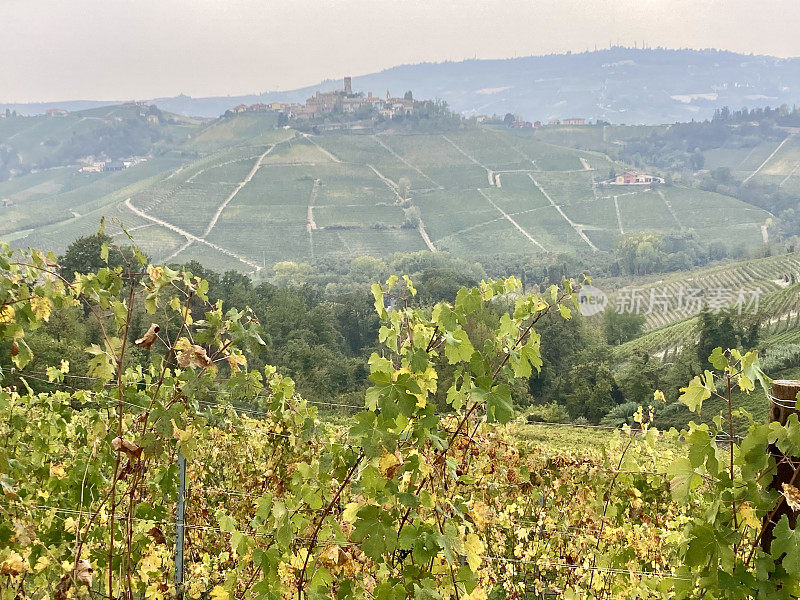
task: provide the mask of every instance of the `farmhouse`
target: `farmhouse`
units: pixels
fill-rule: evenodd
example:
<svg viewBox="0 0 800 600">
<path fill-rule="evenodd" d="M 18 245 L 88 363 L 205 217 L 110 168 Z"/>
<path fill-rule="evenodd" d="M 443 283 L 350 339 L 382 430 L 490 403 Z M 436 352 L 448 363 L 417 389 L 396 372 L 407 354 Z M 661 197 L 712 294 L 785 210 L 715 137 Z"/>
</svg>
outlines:
<svg viewBox="0 0 800 600">
<path fill-rule="evenodd" d="M 148 124 L 157 125 L 159 124 L 159 119 L 158 115 L 152 114 L 148 114 L 146 118 Z"/>
<path fill-rule="evenodd" d="M 531 122 L 525 121 L 513 121 L 511 125 L 511 128 L 516 129 L 529 129 L 533 128 L 533 124 Z"/>
<path fill-rule="evenodd" d="M 664 179 L 656 176 L 635 172 L 628 171 L 616 176 L 616 178 L 609 183 L 613 185 L 636 185 L 658 183 L 663 183 Z"/>
<path fill-rule="evenodd" d="M 46 115 L 49 117 L 58 117 L 65 116 L 69 113 L 67 110 L 59 108 L 51 108 L 46 110 Z"/>
<path fill-rule="evenodd" d="M 586 125 L 586 119 L 584 118 L 566 118 L 562 121 L 564 125 Z"/>
<path fill-rule="evenodd" d="M 13 206 L 13 202 L 11 199 L 7 198 L 3 198 L 1 202 L 0 201 L 0 206 L 4 207 L 8 207 Z"/>
</svg>

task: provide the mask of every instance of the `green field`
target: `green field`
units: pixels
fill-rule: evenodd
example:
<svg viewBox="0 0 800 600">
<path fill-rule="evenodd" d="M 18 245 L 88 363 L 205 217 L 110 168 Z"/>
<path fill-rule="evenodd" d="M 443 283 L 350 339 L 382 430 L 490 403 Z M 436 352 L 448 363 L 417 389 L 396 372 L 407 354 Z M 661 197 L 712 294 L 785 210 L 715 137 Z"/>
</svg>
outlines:
<svg viewBox="0 0 800 600">
<path fill-rule="evenodd" d="M 728 246 L 752 248 L 762 244 L 761 229 L 769 214 L 733 198 L 678 185 L 651 188 L 597 185 L 613 170 L 626 169 L 603 153 L 610 140 L 648 133 L 637 128 L 592 128 L 558 127 L 527 131 L 482 127 L 440 134 L 360 134 L 341 132 L 310 135 L 277 126 L 274 114 L 247 113 L 205 124 L 175 123 L 182 136 L 173 149 L 119 173 L 78 174 L 76 169 L 64 167 L 34 173 L 0 183 L 0 197 L 11 199 L 12 205 L 0 208 L 0 235 L 21 246 L 43 246 L 61 252 L 75 237 L 95 231 L 101 216 L 119 218 L 155 260 L 201 259 L 216 266 L 252 272 L 282 260 L 301 260 L 321 256 L 388 255 L 394 252 L 436 248 L 467 258 L 510 253 L 519 254 L 610 252 L 621 234 L 650 231 L 666 234 L 692 231 L 704 240 L 718 240 Z M 75 119 L 31 121 L 23 131 L 12 131 L 15 122 L 4 123 L 6 136 L 25 135 L 32 139 L 50 125 L 61 129 Z M 751 152 L 742 168 L 756 168 L 775 148 L 764 147 L 762 152 Z M 420 228 L 406 213 L 413 208 L 421 218 Z M 105 113 L 81 118 L 114 118 L 106 108 Z M 791 155 L 780 159 L 780 165 L 791 163 Z M 789 143 L 785 152 L 796 151 Z"/>
</svg>

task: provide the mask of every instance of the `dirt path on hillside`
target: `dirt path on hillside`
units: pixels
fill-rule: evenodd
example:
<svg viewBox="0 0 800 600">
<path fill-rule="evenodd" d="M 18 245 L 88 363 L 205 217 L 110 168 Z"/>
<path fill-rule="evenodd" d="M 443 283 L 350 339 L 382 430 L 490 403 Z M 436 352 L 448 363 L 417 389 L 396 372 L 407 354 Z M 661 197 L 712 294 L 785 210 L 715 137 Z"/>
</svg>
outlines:
<svg viewBox="0 0 800 600">
<path fill-rule="evenodd" d="M 317 142 L 308 134 L 303 133 L 303 137 L 309 141 L 321 151 L 330 158 L 333 162 L 340 163 L 345 162 L 328 150 L 323 147 Z"/>
<path fill-rule="evenodd" d="M 579 159 L 584 169 L 584 170 L 589 171 L 594 170 L 585 158 L 581 157 L 579 157 Z"/>
<path fill-rule="evenodd" d="M 741 182 L 745 185 L 749 180 L 762 170 L 762 169 L 778 152 L 790 139 L 792 139 L 793 135 L 788 135 L 778 146 L 757 169 Z"/>
<path fill-rule="evenodd" d="M 780 183 L 778 187 L 782 187 L 791 177 L 797 173 L 798 169 L 800 169 L 800 162 L 798 162 L 796 166 L 793 169 Z"/>
<path fill-rule="evenodd" d="M 583 241 L 587 243 L 594 252 L 598 251 L 598 249 L 585 234 L 583 231 L 583 226 L 572 221 L 561 208 L 558 204 L 557 205 L 549 195 L 533 176 L 530 172 L 528 176 L 534 184 L 550 203 L 559 213 L 569 225 L 573 228 Z"/>
<path fill-rule="evenodd" d="M 389 146 L 380 139 L 377 135 L 372 135 L 373 139 L 387 151 L 401 162 L 419 174 L 436 187 L 440 189 L 445 189 L 426 174 L 420 169 L 408 161 L 396 152 Z"/>
<path fill-rule="evenodd" d="M 398 186 L 390 179 L 381 173 L 372 165 L 367 165 L 384 184 L 392 190 L 400 203 L 406 200 L 401 195 L 398 190 Z M 424 222 L 420 212 L 417 228 L 420 235 L 428 248 L 432 252 L 437 252 L 437 249 L 427 233 Z"/>
<path fill-rule="evenodd" d="M 202 243 L 223 254 L 233 258 L 251 267 L 257 271 L 262 268 L 260 265 L 241 255 L 235 252 L 208 241 L 203 238 L 190 233 L 184 229 L 148 214 L 142 211 L 133 205 L 130 198 L 125 200 L 124 204 L 131 212 L 140 217 L 162 226 L 186 238 L 188 242 L 181 248 L 184 249 L 194 242 Z M 181 249 L 172 255 L 176 255 Z"/>
<path fill-rule="evenodd" d="M 677 215 L 674 209 L 664 193 L 659 189 L 657 192 L 675 221 L 679 228 L 679 229 L 683 229 L 683 225 Z"/>
<path fill-rule="evenodd" d="M 506 220 L 507 220 L 533 244 L 543 251 L 547 251 L 542 244 L 541 244 L 516 221 L 509 214 L 504 211 L 480 189 L 478 189 L 479 194 L 491 204 L 497 211 L 501 213 Z"/>
<path fill-rule="evenodd" d="M 216 224 L 222 212 L 245 185 L 250 182 L 260 167 L 265 157 L 271 153 L 275 146 L 276 145 L 271 145 L 258 159 L 251 170 L 242 182 L 240 182 L 234 190 L 220 205 L 217 209 L 203 234 L 204 238 L 208 236 Z"/>
<path fill-rule="evenodd" d="M 309 199 L 309 202 L 307 210 L 307 220 L 306 227 L 309 238 L 309 252 L 311 257 L 313 258 L 314 254 L 313 231 L 318 229 L 317 225 L 314 219 L 313 211 L 316 199 L 321 182 L 322 181 L 318 178 L 314 180 Z"/>
<path fill-rule="evenodd" d="M 618 202 L 618 197 L 616 194 L 613 198 L 615 208 L 619 231 L 621 235 L 625 235 L 622 223 L 621 218 L 620 210 Z"/>
<path fill-rule="evenodd" d="M 495 186 L 493 175 L 493 171 L 488 167 L 480 162 L 468 153 L 462 148 L 445 135 L 442 135 L 442 138 L 452 145 L 454 148 L 473 163 L 487 171 L 487 175 L 488 181 L 491 186 Z"/>
</svg>

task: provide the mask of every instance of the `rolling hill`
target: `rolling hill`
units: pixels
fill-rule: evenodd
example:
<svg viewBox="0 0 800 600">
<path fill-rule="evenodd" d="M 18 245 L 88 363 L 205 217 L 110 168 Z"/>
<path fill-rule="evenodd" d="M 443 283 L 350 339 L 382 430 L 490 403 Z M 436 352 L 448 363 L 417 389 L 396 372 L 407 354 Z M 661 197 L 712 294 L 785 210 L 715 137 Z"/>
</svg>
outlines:
<svg viewBox="0 0 800 600">
<path fill-rule="evenodd" d="M 0 197 L 9 198 L 14 205 L 1 208 L 0 235 L 19 244 L 62 250 L 75 237 L 95 231 L 101 216 L 118 217 L 143 248 L 157 260 L 186 261 L 196 257 L 214 268 L 255 272 L 283 260 L 301 261 L 320 256 L 388 255 L 396 251 L 441 250 L 472 259 L 493 255 L 562 252 L 577 254 L 610 251 L 621 234 L 640 231 L 687 232 L 734 247 L 752 248 L 762 244 L 762 226 L 770 214 L 730 197 L 679 185 L 647 186 L 602 186 L 610 171 L 626 168 L 599 150 L 573 148 L 596 135 L 614 140 L 618 128 L 558 128 L 533 131 L 478 126 L 444 134 L 404 135 L 388 132 L 375 135 L 340 132 L 312 135 L 275 126 L 274 114 L 247 113 L 204 125 L 179 124 L 184 141 L 124 171 L 113 173 L 78 173 L 66 168 L 34 173 L 0 183 Z"/>
</svg>

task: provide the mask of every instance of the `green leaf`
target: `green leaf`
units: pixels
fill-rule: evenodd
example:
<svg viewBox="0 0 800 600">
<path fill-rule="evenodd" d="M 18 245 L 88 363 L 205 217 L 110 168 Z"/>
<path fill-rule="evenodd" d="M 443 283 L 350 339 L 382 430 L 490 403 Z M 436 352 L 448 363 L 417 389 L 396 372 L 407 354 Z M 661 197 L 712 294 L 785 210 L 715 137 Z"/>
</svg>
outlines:
<svg viewBox="0 0 800 600">
<path fill-rule="evenodd" d="M 689 458 L 681 457 L 672 461 L 666 471 L 670 477 L 670 486 L 673 498 L 677 501 L 683 500 L 687 498 L 692 489 L 696 488 L 703 480 L 695 471 Z"/>
<path fill-rule="evenodd" d="M 709 361 L 715 369 L 721 371 L 725 369 L 730 365 L 727 358 L 724 354 L 721 347 L 715 347 L 708 359 Z"/>
<path fill-rule="evenodd" d="M 774 534 L 775 538 L 772 543 L 771 550 L 773 557 L 776 558 L 785 553 L 783 560 L 783 565 L 789 573 L 796 573 L 800 572 L 800 532 L 790 528 L 787 515 L 783 515 L 774 530 Z"/>
<path fill-rule="evenodd" d="M 718 544 L 713 527 L 709 524 L 705 523 L 693 524 L 690 530 L 692 539 L 690 541 L 685 556 L 686 564 L 690 566 L 702 566 L 706 565 L 716 552 Z"/>
<path fill-rule="evenodd" d="M 32 360 L 33 354 L 30 348 L 23 338 L 22 339 L 17 340 L 17 353 L 12 359 L 17 368 L 22 369 Z"/>
<path fill-rule="evenodd" d="M 455 364 L 459 362 L 469 362 L 475 350 L 469 339 L 468 335 L 462 328 L 451 333 L 449 331 L 446 335 L 445 356 L 447 357 L 449 364 Z"/>
<path fill-rule="evenodd" d="M 501 384 L 492 388 L 486 399 L 486 410 L 487 420 L 489 423 L 496 422 L 503 424 L 508 423 L 514 415 L 513 403 L 509 386 L 505 384 Z"/>
<path fill-rule="evenodd" d="M 703 401 L 711 397 L 711 391 L 706 387 L 699 376 L 695 376 L 691 381 L 688 386 L 680 389 L 682 393 L 677 400 L 686 405 L 692 413 L 701 411 Z"/>
</svg>

